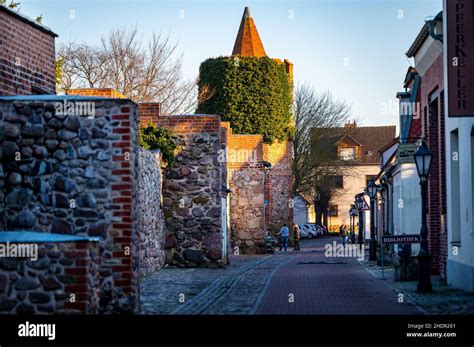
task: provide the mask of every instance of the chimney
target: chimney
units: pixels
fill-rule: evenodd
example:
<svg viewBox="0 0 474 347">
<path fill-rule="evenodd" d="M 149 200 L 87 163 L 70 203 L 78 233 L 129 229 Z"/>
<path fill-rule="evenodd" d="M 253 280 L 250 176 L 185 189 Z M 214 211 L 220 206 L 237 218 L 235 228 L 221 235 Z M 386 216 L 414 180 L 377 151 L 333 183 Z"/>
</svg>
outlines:
<svg viewBox="0 0 474 347">
<path fill-rule="evenodd" d="M 355 119 L 351 124 L 350 120 L 349 122 L 345 124 L 345 128 L 356 128 L 357 126 Z"/>
</svg>

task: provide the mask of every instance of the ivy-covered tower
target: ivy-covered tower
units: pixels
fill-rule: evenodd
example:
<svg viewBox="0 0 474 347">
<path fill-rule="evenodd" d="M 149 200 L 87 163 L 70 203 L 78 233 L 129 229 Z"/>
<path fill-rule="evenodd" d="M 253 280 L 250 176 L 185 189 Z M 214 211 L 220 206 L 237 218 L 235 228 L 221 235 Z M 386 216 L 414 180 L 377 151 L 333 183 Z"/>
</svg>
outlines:
<svg viewBox="0 0 474 347">
<path fill-rule="evenodd" d="M 201 64 L 199 78 L 199 96 L 197 113 L 214 114 L 220 115 L 224 121 L 230 121 L 233 133 L 242 134 L 263 134 L 265 143 L 270 143 L 287 140 L 293 128 L 292 106 L 293 84 L 293 64 L 287 60 L 273 59 L 268 57 L 254 21 L 250 14 L 250 9 L 246 7 L 243 14 L 231 56 L 212 58 L 208 59 Z"/>
<path fill-rule="evenodd" d="M 232 53 L 232 56 L 239 56 L 262 57 L 267 56 L 262 42 L 259 35 L 257 28 L 253 19 L 251 16 L 249 8 L 245 7 L 244 13 L 241 22 L 237 36 Z M 293 82 L 293 64 L 288 60 L 272 59 L 278 63 L 285 65 L 285 69 L 290 79 L 291 86 Z"/>
<path fill-rule="evenodd" d="M 278 231 L 284 223 L 291 223 L 293 214 L 292 193 L 292 143 L 290 139 L 294 128 L 292 113 L 293 93 L 293 64 L 286 60 L 269 58 L 249 9 L 245 7 L 231 55 L 208 59 L 201 64 L 199 74 L 199 99 L 197 113 L 216 114 L 220 116 L 226 129 L 223 141 L 226 151 L 226 183 L 232 193 L 228 195 L 229 212 L 229 236 L 231 251 L 235 253 L 235 246 L 243 253 L 265 253 L 264 233 Z"/>
</svg>

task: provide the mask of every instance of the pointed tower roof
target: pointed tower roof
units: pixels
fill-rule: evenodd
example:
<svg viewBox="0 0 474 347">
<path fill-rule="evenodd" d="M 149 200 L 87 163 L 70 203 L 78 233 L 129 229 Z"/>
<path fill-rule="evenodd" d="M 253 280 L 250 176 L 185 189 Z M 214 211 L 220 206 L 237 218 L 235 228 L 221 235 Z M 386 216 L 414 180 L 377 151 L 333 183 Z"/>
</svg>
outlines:
<svg viewBox="0 0 474 347">
<path fill-rule="evenodd" d="M 244 13 L 241 22 L 233 50 L 232 55 L 239 55 L 246 56 L 261 57 L 266 56 L 266 54 L 255 24 L 253 18 L 251 17 L 249 8 L 245 7 Z"/>
</svg>

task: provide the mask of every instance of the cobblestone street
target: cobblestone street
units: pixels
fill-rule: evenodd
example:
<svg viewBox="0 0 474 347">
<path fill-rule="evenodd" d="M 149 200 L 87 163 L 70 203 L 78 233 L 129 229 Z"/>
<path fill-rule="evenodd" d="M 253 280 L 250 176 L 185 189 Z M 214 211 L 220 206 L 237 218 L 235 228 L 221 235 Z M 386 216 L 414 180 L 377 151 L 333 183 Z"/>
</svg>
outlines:
<svg viewBox="0 0 474 347">
<path fill-rule="evenodd" d="M 230 265 L 225 269 L 198 269 L 166 268 L 143 279 L 141 288 L 142 298 L 142 312 L 146 314 L 325 314 L 418 314 L 422 312 L 407 303 L 397 303 L 397 292 L 392 290 L 368 271 L 354 258 L 324 258 L 324 245 L 331 242 L 337 238 L 324 238 L 315 240 L 303 240 L 300 253 L 290 250 L 286 253 L 277 252 L 273 255 L 257 256 L 232 256 Z"/>
<path fill-rule="evenodd" d="M 260 256 L 232 256 L 230 260 L 231 264 L 224 269 L 198 269 L 166 268 L 149 276 L 142 281 L 142 312 L 148 314 L 250 314 L 255 311 L 257 301 L 265 290 L 267 284 L 275 270 L 293 258 L 292 253 Z"/>
</svg>

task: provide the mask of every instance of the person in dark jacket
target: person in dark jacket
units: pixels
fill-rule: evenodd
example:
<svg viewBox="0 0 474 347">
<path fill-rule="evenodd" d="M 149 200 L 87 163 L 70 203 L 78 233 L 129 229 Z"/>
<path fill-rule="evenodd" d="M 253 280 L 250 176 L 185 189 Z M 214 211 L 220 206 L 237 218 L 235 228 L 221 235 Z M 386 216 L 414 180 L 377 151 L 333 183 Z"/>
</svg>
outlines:
<svg viewBox="0 0 474 347">
<path fill-rule="evenodd" d="M 300 246 L 299 242 L 300 238 L 300 231 L 299 227 L 295 222 L 293 225 L 293 234 L 294 246 L 294 250 L 300 250 Z"/>
</svg>

